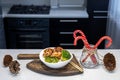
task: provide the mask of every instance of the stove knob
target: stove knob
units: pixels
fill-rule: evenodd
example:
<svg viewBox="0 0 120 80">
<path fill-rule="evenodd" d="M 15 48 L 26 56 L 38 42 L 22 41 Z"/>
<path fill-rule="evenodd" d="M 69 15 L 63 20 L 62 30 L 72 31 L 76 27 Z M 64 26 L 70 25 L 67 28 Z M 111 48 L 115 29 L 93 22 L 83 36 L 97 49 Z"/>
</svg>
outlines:
<svg viewBox="0 0 120 80">
<path fill-rule="evenodd" d="M 24 21 L 20 20 L 19 23 L 21 25 L 25 24 L 24 23 Z"/>
<path fill-rule="evenodd" d="M 33 21 L 33 25 L 37 25 L 38 22 L 37 21 Z"/>
</svg>

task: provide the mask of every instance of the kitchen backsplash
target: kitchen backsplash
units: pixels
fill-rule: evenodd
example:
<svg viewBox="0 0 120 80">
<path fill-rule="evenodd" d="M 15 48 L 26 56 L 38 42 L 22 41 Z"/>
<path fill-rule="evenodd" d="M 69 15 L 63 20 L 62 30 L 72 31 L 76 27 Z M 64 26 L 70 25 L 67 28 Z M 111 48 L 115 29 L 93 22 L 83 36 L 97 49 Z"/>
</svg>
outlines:
<svg viewBox="0 0 120 80">
<path fill-rule="evenodd" d="M 48 5 L 50 5 L 50 0 L 2 0 L 2 4 L 11 4 L 9 5 L 15 4 L 19 4 L 30 5 L 34 4 L 32 5 L 45 5 L 43 4 Z"/>
</svg>

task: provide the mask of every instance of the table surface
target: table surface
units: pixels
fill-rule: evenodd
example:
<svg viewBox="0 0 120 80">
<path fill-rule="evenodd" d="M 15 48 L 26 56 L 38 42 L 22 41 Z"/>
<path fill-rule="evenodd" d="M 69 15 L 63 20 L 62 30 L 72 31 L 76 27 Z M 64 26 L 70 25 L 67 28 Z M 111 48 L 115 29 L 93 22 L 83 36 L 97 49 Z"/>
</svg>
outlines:
<svg viewBox="0 0 120 80">
<path fill-rule="evenodd" d="M 98 49 L 98 54 L 100 54 L 104 56 L 107 52 L 113 53 L 114 57 L 115 55 L 116 61 L 116 68 L 113 72 L 109 72 L 105 69 L 103 65 L 100 65 L 93 69 L 88 69 L 84 68 L 84 72 L 83 74 L 79 74 L 70 76 L 55 76 L 47 75 L 39 73 L 34 72 L 26 68 L 26 64 L 30 62 L 31 61 L 33 60 L 18 60 L 19 64 L 20 62 L 20 67 L 21 69 L 19 73 L 20 74 L 15 75 L 11 74 L 8 67 L 4 67 L 3 64 L 3 58 L 6 54 L 10 54 L 14 59 L 15 60 L 17 60 L 17 55 L 21 53 L 26 54 L 33 54 L 38 53 L 43 49 L 0 49 L 0 75 L 1 80 L 120 80 L 120 49 Z M 77 57 L 78 61 L 82 53 L 82 50 L 80 49 L 66 49 L 69 51 L 74 54 Z"/>
</svg>

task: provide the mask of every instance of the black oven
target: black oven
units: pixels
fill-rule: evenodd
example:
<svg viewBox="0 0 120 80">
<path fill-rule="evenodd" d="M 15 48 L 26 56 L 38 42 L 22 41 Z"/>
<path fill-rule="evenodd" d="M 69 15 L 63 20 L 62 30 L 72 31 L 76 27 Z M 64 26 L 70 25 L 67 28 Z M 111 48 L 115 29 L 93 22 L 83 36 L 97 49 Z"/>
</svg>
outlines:
<svg viewBox="0 0 120 80">
<path fill-rule="evenodd" d="M 4 18 L 5 30 L 6 40 L 7 48 L 10 49 L 17 49 L 15 48 L 20 49 L 37 49 L 44 48 L 49 46 L 49 19 L 45 18 L 40 19 L 42 18 Z"/>
</svg>

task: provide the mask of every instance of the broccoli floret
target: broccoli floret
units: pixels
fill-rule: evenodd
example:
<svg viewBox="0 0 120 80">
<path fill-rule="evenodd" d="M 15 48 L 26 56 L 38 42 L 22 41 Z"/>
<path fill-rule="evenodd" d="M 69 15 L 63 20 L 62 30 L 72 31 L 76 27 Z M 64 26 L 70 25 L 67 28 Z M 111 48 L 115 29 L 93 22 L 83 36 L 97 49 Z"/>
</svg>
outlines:
<svg viewBox="0 0 120 80">
<path fill-rule="evenodd" d="M 67 60 L 71 58 L 71 56 L 69 52 L 67 50 L 63 49 L 62 51 L 62 55 L 61 60 L 63 61 Z"/>
</svg>

